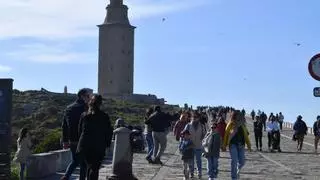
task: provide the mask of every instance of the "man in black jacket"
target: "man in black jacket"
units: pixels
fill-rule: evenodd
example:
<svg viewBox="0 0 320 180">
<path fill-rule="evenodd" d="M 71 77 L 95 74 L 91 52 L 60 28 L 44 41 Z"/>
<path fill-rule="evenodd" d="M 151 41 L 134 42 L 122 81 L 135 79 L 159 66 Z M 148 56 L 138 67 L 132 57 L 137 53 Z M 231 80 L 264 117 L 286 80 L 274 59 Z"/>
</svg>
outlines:
<svg viewBox="0 0 320 180">
<path fill-rule="evenodd" d="M 154 156 L 153 163 L 158 164 L 162 164 L 161 160 L 160 160 L 166 148 L 167 142 L 167 133 L 168 129 L 170 126 L 170 117 L 161 111 L 160 106 L 156 106 L 155 108 L 155 112 L 145 121 L 146 124 L 150 124 L 152 131 L 153 141 L 154 143 L 153 158 Z M 160 145 L 160 149 L 159 151 L 159 147 Z"/>
<path fill-rule="evenodd" d="M 106 149 L 108 147 L 110 147 L 113 131 L 108 115 L 99 109 L 102 103 L 102 97 L 99 95 L 94 95 L 91 99 L 89 103 L 89 109 L 87 113 L 84 113 L 80 120 L 79 128 L 80 136 L 79 143 L 77 149 L 77 153 L 84 158 L 88 168 L 87 171 L 87 180 L 98 180 L 99 174 L 99 169 L 104 158 Z"/>
<path fill-rule="evenodd" d="M 69 165 L 66 171 L 64 176 L 60 179 L 63 180 L 68 180 L 72 174 L 75 168 L 80 164 L 80 180 L 84 180 L 86 175 L 86 166 L 84 162 L 76 155 L 76 151 L 78 144 L 79 139 L 79 135 L 78 128 L 81 115 L 83 112 L 87 111 L 87 104 L 90 98 L 90 93 L 88 89 L 84 88 L 80 89 L 77 95 L 78 96 L 77 100 L 66 108 L 62 124 L 62 134 L 63 148 L 65 149 L 70 148 L 72 156 L 72 161 Z"/>
</svg>

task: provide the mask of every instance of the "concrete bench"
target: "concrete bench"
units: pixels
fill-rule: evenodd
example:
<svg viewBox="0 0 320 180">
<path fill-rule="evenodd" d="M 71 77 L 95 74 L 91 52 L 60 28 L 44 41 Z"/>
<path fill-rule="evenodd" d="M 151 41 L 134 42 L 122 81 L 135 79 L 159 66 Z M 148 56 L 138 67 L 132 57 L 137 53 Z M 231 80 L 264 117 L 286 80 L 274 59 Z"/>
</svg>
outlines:
<svg viewBox="0 0 320 180">
<path fill-rule="evenodd" d="M 57 155 L 53 153 L 41 153 L 39 154 L 35 154 L 31 155 L 29 159 L 29 163 L 27 167 L 27 179 L 40 179 L 51 175 L 56 173 L 56 165 Z"/>
<path fill-rule="evenodd" d="M 67 150 L 59 150 L 53 151 L 46 153 L 35 154 L 31 155 L 29 159 L 29 163 L 27 167 L 27 179 L 40 179 L 56 174 L 56 172 L 60 172 L 66 170 L 67 167 L 72 160 L 71 152 L 68 148 Z M 108 156 L 112 154 L 113 150 L 113 146 L 114 142 L 112 142 L 111 147 L 106 152 L 106 156 Z"/>
</svg>

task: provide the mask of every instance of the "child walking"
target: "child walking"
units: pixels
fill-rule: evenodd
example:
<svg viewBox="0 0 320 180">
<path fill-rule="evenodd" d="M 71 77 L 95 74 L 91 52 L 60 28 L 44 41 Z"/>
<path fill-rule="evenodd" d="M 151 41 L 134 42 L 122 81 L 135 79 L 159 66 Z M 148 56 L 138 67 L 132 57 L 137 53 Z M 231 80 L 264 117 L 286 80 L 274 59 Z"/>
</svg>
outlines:
<svg viewBox="0 0 320 180">
<path fill-rule="evenodd" d="M 24 172 L 26 165 L 28 157 L 31 155 L 31 149 L 30 151 L 31 146 L 31 142 L 27 128 L 22 128 L 20 131 L 18 140 L 17 141 L 17 151 L 14 158 L 14 161 L 20 164 L 20 180 L 23 180 L 24 178 Z"/>
<path fill-rule="evenodd" d="M 209 180 L 213 180 L 217 178 L 218 174 L 218 160 L 220 156 L 221 136 L 218 132 L 217 129 L 217 123 L 213 123 L 211 127 L 211 131 L 207 134 L 203 141 L 203 143 L 204 151 L 203 156 L 207 158 L 207 168 L 209 179 Z"/>
<path fill-rule="evenodd" d="M 190 130 L 185 130 L 181 132 L 182 136 L 179 146 L 179 149 L 182 155 L 183 165 L 184 180 L 188 180 L 189 178 L 190 170 L 192 167 L 193 160 L 194 156 L 193 144 L 191 140 L 191 135 L 189 131 Z"/>
</svg>

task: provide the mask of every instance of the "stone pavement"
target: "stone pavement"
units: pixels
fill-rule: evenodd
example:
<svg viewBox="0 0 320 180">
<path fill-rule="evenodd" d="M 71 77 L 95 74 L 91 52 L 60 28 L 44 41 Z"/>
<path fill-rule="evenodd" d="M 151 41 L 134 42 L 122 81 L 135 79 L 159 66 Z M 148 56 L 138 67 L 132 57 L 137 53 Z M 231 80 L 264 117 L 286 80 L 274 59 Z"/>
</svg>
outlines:
<svg viewBox="0 0 320 180">
<path fill-rule="evenodd" d="M 265 131 L 263 138 L 263 152 L 259 152 L 255 151 L 255 144 L 254 140 L 252 123 L 249 119 L 247 124 L 250 134 L 253 152 L 246 152 L 246 164 L 242 170 L 240 179 L 252 179 L 256 180 L 260 179 L 269 180 L 287 180 L 298 179 L 315 180 L 320 179 L 320 159 L 319 155 L 314 153 L 313 140 L 313 135 L 309 135 L 304 139 L 306 140 L 303 148 L 303 152 L 296 152 L 296 142 L 291 140 L 292 134 L 292 130 L 286 129 L 282 130 L 281 143 L 282 153 L 269 153 L 267 150 L 267 137 Z M 183 178 L 182 167 L 180 156 L 177 148 L 178 144 L 170 133 L 168 137 L 168 147 L 162 159 L 164 166 L 148 164 L 145 158 L 145 153 L 134 154 L 133 172 L 139 180 L 178 180 Z M 221 157 L 219 160 L 219 180 L 230 179 L 230 157 L 229 152 L 221 152 Z M 104 163 L 100 171 L 100 179 L 105 180 L 107 175 L 111 173 L 111 161 L 110 157 Z M 206 161 L 203 157 L 203 179 L 207 179 L 206 170 Z M 53 177 L 49 180 L 58 180 L 57 175 L 54 179 Z M 76 180 L 77 175 L 73 176 Z"/>
</svg>

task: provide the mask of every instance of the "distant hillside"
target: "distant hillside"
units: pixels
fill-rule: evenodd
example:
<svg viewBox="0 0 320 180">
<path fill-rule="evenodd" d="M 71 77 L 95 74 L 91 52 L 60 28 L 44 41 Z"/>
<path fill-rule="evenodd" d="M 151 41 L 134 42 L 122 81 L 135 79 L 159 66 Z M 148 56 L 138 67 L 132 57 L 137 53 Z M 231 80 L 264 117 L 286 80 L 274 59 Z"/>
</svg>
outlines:
<svg viewBox="0 0 320 180">
<path fill-rule="evenodd" d="M 13 149 L 16 149 L 16 141 L 19 130 L 23 127 L 28 127 L 31 131 L 32 138 L 34 146 L 37 152 L 45 151 L 43 142 L 50 145 L 49 149 L 56 149 L 59 144 L 56 139 L 61 137 L 61 129 L 60 129 L 63 116 L 63 112 L 67 105 L 76 100 L 76 94 L 68 94 L 48 92 L 44 90 L 40 91 L 23 91 L 13 90 L 12 131 L 12 135 Z M 121 117 L 131 124 L 141 124 L 145 113 L 145 109 L 151 106 L 150 104 L 142 104 L 108 99 L 104 101 L 103 108 L 110 116 L 113 124 L 117 118 Z M 165 105 L 162 107 L 168 112 L 172 112 L 178 110 L 179 106 Z"/>
</svg>

